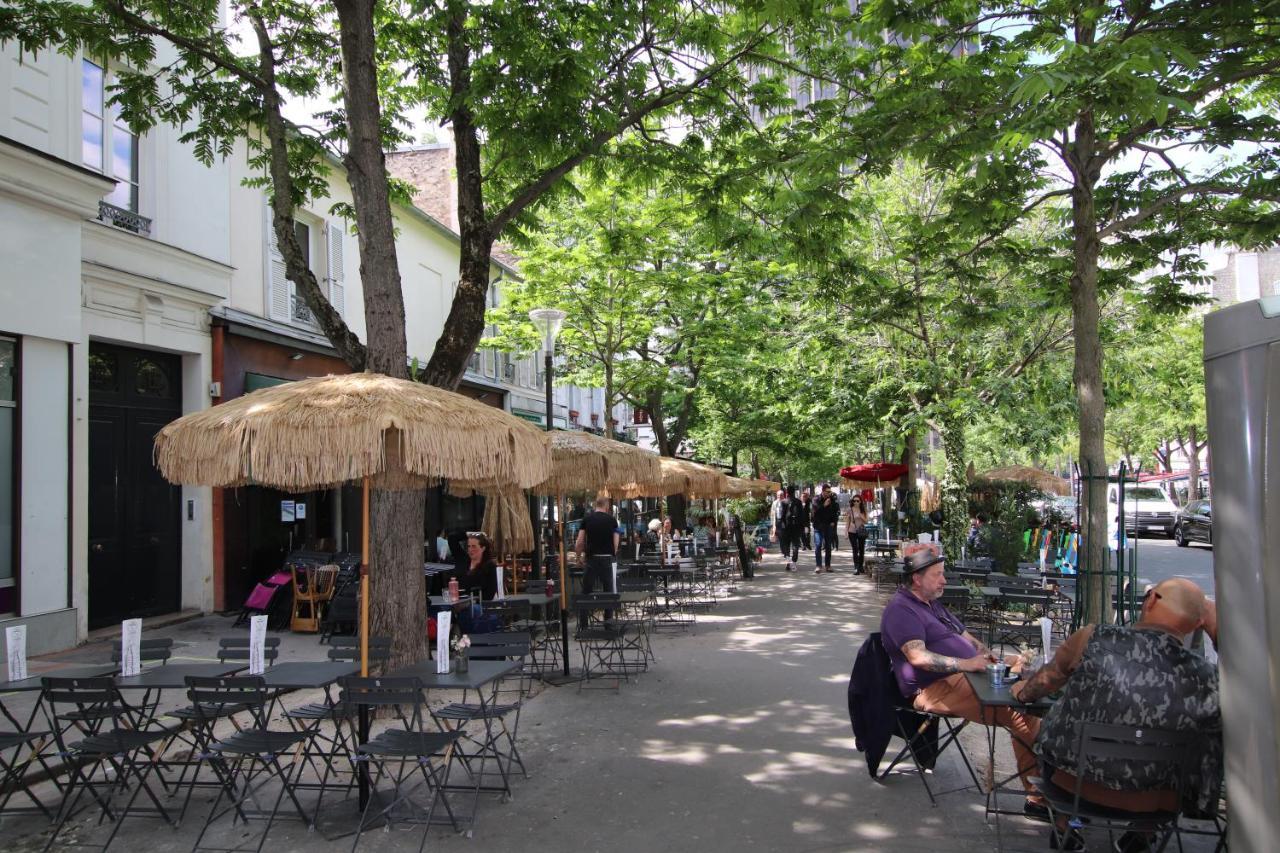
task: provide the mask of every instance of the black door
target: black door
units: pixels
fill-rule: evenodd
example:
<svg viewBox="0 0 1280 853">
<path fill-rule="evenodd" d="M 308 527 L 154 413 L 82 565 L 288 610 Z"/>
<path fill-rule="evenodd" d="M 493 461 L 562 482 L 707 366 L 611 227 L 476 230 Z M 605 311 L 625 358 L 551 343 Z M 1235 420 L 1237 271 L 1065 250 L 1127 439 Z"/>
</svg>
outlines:
<svg viewBox="0 0 1280 853">
<path fill-rule="evenodd" d="M 166 482 L 152 464 L 152 440 L 159 429 L 181 414 L 181 364 L 177 356 L 91 342 L 89 358 L 90 399 L 89 446 L 89 627 L 98 628 L 129 618 L 149 616 L 178 610 L 180 602 L 180 489 Z"/>
</svg>

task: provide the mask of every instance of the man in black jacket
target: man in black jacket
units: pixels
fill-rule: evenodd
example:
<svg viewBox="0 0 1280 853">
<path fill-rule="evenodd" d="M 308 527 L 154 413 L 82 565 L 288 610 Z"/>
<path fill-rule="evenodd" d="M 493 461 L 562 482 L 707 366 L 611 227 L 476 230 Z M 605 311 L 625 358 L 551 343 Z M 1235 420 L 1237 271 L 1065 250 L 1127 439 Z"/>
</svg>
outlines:
<svg viewBox="0 0 1280 853">
<path fill-rule="evenodd" d="M 827 484 L 823 484 L 818 499 L 814 502 L 811 516 L 813 531 L 813 542 L 816 565 L 815 573 L 832 572 L 831 563 L 831 552 L 837 536 L 837 528 L 840 510 L 838 500 Z"/>
<path fill-rule="evenodd" d="M 787 560 L 786 571 L 794 571 L 798 555 L 801 533 L 801 524 L 800 503 L 790 492 L 779 489 L 775 502 L 771 508 L 772 527 L 771 538 L 778 543 L 783 556 Z"/>
</svg>

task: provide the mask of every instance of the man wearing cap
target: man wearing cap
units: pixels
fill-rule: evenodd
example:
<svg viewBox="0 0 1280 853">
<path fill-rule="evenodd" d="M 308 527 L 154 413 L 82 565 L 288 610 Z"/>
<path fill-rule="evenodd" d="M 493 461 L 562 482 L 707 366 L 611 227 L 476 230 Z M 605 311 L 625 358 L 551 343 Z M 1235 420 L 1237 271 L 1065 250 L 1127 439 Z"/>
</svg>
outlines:
<svg viewBox="0 0 1280 853">
<path fill-rule="evenodd" d="M 886 606 L 882 615 L 881 636 L 901 692 L 919 711 L 960 718 L 974 722 L 999 725 L 1009 731 L 1020 778 L 1029 798 L 1023 811 L 1032 818 L 1047 818 L 1047 810 L 1030 779 L 1036 775 L 1036 760 L 1032 749 L 1040 723 L 1036 718 L 1005 707 L 984 713 L 964 672 L 984 672 L 987 664 L 996 660 L 991 651 L 939 602 L 946 585 L 943 557 L 930 545 L 921 545 L 906 555 L 902 584 Z"/>
<path fill-rule="evenodd" d="M 1045 716 L 1035 745 L 1044 765 L 1045 777 L 1062 789 L 1075 790 L 1079 722 L 1096 722 L 1173 731 L 1195 731 L 1204 750 L 1183 788 L 1189 802 L 1178 804 L 1165 776 L 1167 767 L 1116 761 L 1098 764 L 1082 782 L 1081 796 L 1098 805 L 1138 813 L 1191 807 L 1194 812 L 1210 811 L 1215 808 L 1222 763 L 1221 722 L 1217 671 L 1214 665 L 1184 646 L 1184 638 L 1201 628 L 1217 644 L 1217 609 L 1193 581 L 1174 577 L 1146 590 L 1138 623 L 1131 626 L 1085 626 L 1066 639 L 1046 666 L 1010 690 L 1015 697 L 1027 703 L 1062 689 L 1062 696 Z M 1131 831 L 1122 837 L 1117 850 L 1145 850 L 1151 837 Z M 1067 838 L 1066 849 L 1075 849 L 1078 840 L 1073 834 Z"/>
</svg>

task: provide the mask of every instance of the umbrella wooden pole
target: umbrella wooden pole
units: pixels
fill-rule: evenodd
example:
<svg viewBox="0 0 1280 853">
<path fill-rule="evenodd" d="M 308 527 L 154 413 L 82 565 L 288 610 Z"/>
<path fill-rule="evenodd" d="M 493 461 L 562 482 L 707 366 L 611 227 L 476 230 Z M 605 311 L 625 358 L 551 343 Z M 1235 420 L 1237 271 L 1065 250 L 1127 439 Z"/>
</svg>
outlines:
<svg viewBox="0 0 1280 853">
<path fill-rule="evenodd" d="M 567 554 L 565 535 L 564 496 L 562 492 L 557 499 L 559 542 L 560 611 L 563 675 L 566 677 L 570 676 L 568 616 L 568 587 Z"/>
<path fill-rule="evenodd" d="M 369 552 L 370 530 L 370 478 L 366 475 L 363 479 L 362 494 L 362 556 L 360 568 L 360 637 L 361 677 L 368 677 L 369 601 Z M 358 782 L 360 807 L 363 812 L 369 801 L 369 779 L 367 762 L 361 762 Z M 359 743 L 368 743 L 370 730 L 369 707 L 362 704 L 359 709 Z"/>
</svg>

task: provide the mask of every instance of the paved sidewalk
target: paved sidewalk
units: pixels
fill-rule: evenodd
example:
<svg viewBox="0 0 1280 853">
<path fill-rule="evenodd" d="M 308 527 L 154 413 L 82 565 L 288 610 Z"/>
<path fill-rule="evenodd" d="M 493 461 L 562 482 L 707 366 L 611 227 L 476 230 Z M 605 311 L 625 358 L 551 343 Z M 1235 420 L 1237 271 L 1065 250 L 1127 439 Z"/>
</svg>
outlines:
<svg viewBox="0 0 1280 853">
<path fill-rule="evenodd" d="M 856 651 L 868 632 L 878 629 L 881 599 L 867 578 L 852 575 L 848 547 L 835 554 L 833 574 L 813 575 L 811 551 L 802 553 L 801 571 L 787 575 L 772 554 L 753 582 L 740 582 L 736 592 L 686 632 L 664 629 L 654 641 L 658 663 L 619 692 L 546 688 L 526 705 L 521 723 L 521 751 L 532 778 L 515 780 L 512 802 L 483 796 L 473 839 L 443 829 L 432 829 L 427 849 L 491 851 L 700 851 L 988 851 L 996 849 L 995 830 L 984 823 L 982 797 L 972 790 L 948 794 L 932 807 L 913 770 L 879 784 L 868 777 L 861 754 L 854 750 L 846 705 L 846 686 Z M 193 804 L 192 813 L 177 831 L 143 819 L 126 823 L 113 849 L 190 850 L 205 810 Z M 325 841 L 325 832 L 354 817 L 354 807 L 333 798 L 320 832 L 308 833 L 294 822 L 277 825 L 267 846 L 272 852 L 350 850 L 351 841 Z M 155 632 L 177 636 L 183 656 L 208 656 L 218 637 L 229 633 L 230 619 L 208 617 Z M 1047 828 L 1016 817 L 1002 823 L 1005 850 L 1047 850 Z M 29 819 L 5 822 L 10 850 L 39 849 L 43 826 Z M 415 830 L 371 834 L 360 849 L 416 850 L 420 836 Z M 321 658 L 315 639 L 285 635 L 282 660 Z M 954 788 L 966 778 L 955 757 L 947 756 L 934 775 L 935 789 Z M 970 726 L 965 746 L 979 766 L 987 753 L 982 730 Z M 76 650 L 75 659 L 102 660 L 104 648 Z M 1001 733 L 1001 763 L 1011 764 L 1007 738 Z M 96 832 L 87 816 L 78 841 Z M 1211 849 L 1208 844 L 1186 843 L 1186 850 Z"/>
</svg>

